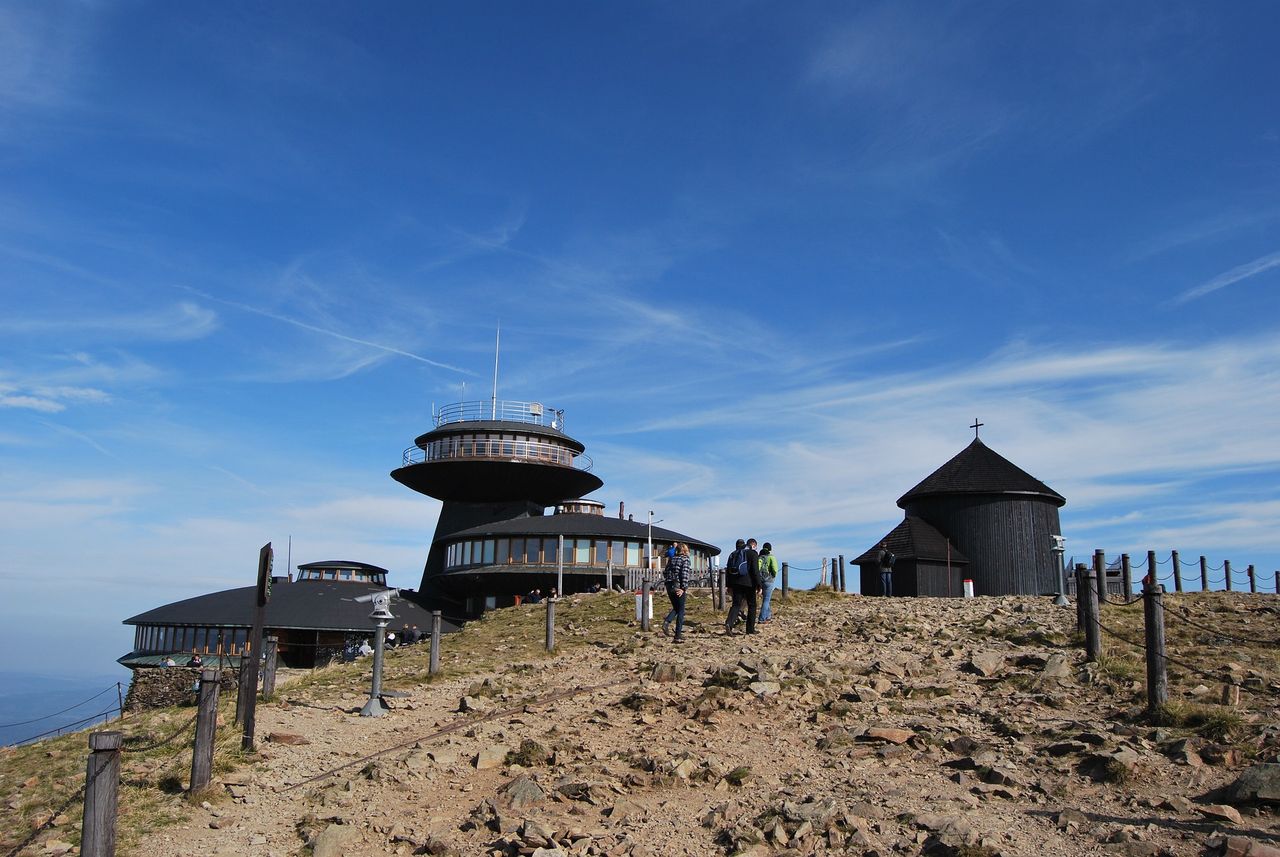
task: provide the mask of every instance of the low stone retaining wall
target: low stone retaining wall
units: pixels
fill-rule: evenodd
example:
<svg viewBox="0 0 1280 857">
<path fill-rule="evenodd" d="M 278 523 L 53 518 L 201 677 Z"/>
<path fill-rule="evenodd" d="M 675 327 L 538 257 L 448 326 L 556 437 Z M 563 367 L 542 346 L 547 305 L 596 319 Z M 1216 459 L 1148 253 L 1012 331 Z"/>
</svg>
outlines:
<svg viewBox="0 0 1280 857">
<path fill-rule="evenodd" d="M 133 669 L 133 676 L 125 702 L 125 709 L 130 711 L 173 706 L 194 705 L 201 668 L 173 667 Z M 238 679 L 235 671 L 224 667 L 221 673 L 221 694 L 236 692 Z"/>
</svg>

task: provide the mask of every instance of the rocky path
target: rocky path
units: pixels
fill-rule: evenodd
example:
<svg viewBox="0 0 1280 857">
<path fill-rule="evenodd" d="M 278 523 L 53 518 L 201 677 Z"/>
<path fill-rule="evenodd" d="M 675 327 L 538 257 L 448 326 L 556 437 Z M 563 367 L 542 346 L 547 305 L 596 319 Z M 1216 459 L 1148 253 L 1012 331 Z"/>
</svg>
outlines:
<svg viewBox="0 0 1280 857">
<path fill-rule="evenodd" d="M 1221 853 L 1231 835 L 1236 849 L 1280 847 L 1280 825 L 1272 808 L 1240 797 L 1230 806 L 1217 794 L 1253 763 L 1279 761 L 1280 729 L 1274 652 L 1239 668 L 1258 690 L 1230 723 L 1241 740 L 1213 742 L 1190 729 L 1142 725 L 1140 685 L 1117 652 L 1101 669 L 1067 646 L 1075 615 L 1042 599 L 890 600 L 805 594 L 783 606 L 757 636 L 722 636 L 705 606 L 682 646 L 614 620 L 612 631 L 575 616 L 587 599 L 608 599 L 620 618 L 633 609 L 628 597 L 603 595 L 568 600 L 561 615 L 580 644 L 555 657 L 507 663 L 485 675 L 418 684 L 409 670 L 393 684 L 409 693 L 386 718 L 357 717 L 364 698 L 351 690 L 319 684 L 259 710 L 260 759 L 221 781 L 228 795 L 192 808 L 187 823 L 151 834 L 137 853 L 162 855 L 288 855 L 483 854 L 691 855 L 746 853 L 773 854 L 1136 855 Z M 1250 634 L 1280 636 L 1277 614 L 1259 600 L 1237 596 Z M 1174 689 L 1204 696 L 1194 674 Z"/>
</svg>

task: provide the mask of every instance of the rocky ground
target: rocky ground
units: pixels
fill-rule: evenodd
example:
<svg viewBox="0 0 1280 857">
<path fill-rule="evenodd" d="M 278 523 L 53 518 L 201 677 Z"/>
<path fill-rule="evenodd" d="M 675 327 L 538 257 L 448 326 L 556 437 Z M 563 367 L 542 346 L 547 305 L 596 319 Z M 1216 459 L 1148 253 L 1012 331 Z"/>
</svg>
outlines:
<svg viewBox="0 0 1280 857">
<path fill-rule="evenodd" d="M 180 822 L 148 834 L 131 854 L 233 857 L 243 855 L 530 854 L 637 855 L 770 854 L 1131 855 L 1280 855 L 1280 783 L 1280 660 L 1280 600 L 1274 596 L 1182 595 L 1169 615 L 1172 701 L 1157 725 L 1144 714 L 1142 654 L 1113 635 L 1102 663 L 1085 664 L 1074 635 L 1075 611 L 1031 598 L 880 599 L 801 592 L 754 636 L 723 636 L 705 597 L 698 605 L 685 644 L 637 629 L 630 596 L 578 596 L 559 604 L 559 655 L 541 653 L 542 608 L 502 610 L 447 642 L 446 677 L 426 681 L 424 652 L 390 656 L 388 686 L 408 693 L 385 718 L 360 718 L 362 676 L 353 670 L 293 686 L 258 711 L 259 755 L 226 775 L 205 801 L 189 803 Z M 1141 605 L 1105 607 L 1103 620 L 1115 635 L 1141 641 Z M 1232 787 L 1245 772 L 1259 782 Z"/>
</svg>

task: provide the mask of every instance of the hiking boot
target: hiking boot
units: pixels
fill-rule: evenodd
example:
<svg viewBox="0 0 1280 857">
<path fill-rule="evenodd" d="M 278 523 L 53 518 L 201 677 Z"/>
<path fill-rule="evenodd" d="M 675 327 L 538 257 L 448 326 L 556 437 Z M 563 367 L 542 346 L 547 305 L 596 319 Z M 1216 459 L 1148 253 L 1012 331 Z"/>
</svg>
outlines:
<svg viewBox="0 0 1280 857">
<path fill-rule="evenodd" d="M 673 643 L 681 643 L 685 642 L 685 638 L 684 638 L 683 634 L 676 634 L 673 639 Z"/>
<path fill-rule="evenodd" d="M 663 633 L 666 637 L 671 635 L 670 626 L 671 628 L 671 619 L 666 617 L 663 621 Z"/>
</svg>

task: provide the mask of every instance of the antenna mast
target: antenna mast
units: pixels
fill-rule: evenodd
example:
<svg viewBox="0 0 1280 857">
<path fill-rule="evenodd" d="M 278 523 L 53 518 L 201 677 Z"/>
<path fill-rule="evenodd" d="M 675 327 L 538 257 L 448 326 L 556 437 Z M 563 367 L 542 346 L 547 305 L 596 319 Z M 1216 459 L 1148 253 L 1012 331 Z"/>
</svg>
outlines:
<svg viewBox="0 0 1280 857">
<path fill-rule="evenodd" d="M 500 323 L 496 331 L 495 344 L 495 350 L 494 373 L 493 390 L 491 402 L 491 419 L 496 421 L 496 410 L 498 379 L 499 351 L 500 347 Z"/>
</svg>

